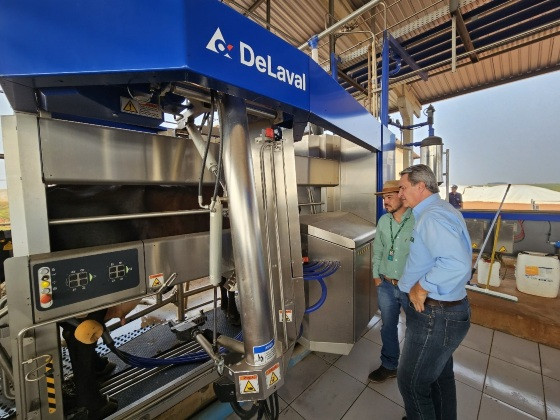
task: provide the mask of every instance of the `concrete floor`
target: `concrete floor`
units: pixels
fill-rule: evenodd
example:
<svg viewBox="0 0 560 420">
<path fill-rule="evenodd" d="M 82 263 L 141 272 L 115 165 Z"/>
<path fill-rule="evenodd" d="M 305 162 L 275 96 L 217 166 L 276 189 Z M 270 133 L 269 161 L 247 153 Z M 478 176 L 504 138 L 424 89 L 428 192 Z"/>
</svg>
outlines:
<svg viewBox="0 0 560 420">
<path fill-rule="evenodd" d="M 560 350 L 549 347 L 481 326 L 473 324 L 466 338 L 454 354 L 455 374 L 457 389 L 459 420 L 536 419 L 560 419 Z M 381 384 L 369 383 L 367 375 L 378 366 L 381 347 L 380 328 L 382 323 L 375 316 L 367 330 L 348 356 L 341 356 L 312 352 L 287 372 L 285 385 L 279 390 L 281 419 L 388 419 L 401 419 L 404 414 L 403 402 L 398 390 L 396 378 Z M 237 419 L 226 404 L 216 402 L 197 415 L 194 419 Z M 400 340 L 404 338 L 406 328 L 402 317 L 399 332 Z"/>
</svg>

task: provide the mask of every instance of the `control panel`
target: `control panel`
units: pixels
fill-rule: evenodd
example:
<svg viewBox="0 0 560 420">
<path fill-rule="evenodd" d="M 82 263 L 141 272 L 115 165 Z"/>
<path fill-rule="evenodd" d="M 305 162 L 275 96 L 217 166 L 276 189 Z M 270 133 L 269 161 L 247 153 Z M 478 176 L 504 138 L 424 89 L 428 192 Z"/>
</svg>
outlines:
<svg viewBox="0 0 560 420">
<path fill-rule="evenodd" d="M 125 298 L 143 294 L 146 291 L 143 248 L 142 244 L 132 243 L 129 248 L 122 245 L 106 248 L 95 248 L 58 252 L 31 257 L 30 264 L 31 278 L 35 311 L 38 319 L 46 319 L 68 313 L 81 311 Z"/>
</svg>

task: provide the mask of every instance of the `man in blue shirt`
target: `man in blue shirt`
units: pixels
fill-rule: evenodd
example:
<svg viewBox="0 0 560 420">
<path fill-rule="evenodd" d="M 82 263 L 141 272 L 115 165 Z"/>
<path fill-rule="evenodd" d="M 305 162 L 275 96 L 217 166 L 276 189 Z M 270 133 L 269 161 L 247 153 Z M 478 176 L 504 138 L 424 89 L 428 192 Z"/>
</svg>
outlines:
<svg viewBox="0 0 560 420">
<path fill-rule="evenodd" d="M 453 185 L 451 188 L 451 192 L 449 195 L 449 202 L 454 208 L 461 209 L 463 206 L 462 195 L 456 191 L 458 189 L 457 185 Z"/>
<path fill-rule="evenodd" d="M 421 164 L 412 166 L 402 171 L 399 185 L 404 204 L 412 208 L 415 219 L 411 240 L 409 255 L 404 272 L 399 282 L 400 290 L 409 294 L 410 303 L 406 311 L 406 336 L 397 375 L 399 389 L 404 401 L 408 420 L 429 419 L 456 420 L 456 395 L 452 354 L 467 334 L 470 324 L 470 309 L 465 287 L 471 275 L 472 254 L 470 238 L 462 214 L 439 196 L 439 188 L 434 174 L 428 166 Z"/>
</svg>

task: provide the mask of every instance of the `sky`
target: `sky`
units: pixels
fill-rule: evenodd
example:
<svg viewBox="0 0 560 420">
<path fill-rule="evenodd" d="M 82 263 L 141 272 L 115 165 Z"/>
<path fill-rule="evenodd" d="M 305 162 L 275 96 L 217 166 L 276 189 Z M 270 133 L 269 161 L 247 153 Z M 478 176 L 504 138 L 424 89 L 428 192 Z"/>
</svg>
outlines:
<svg viewBox="0 0 560 420">
<path fill-rule="evenodd" d="M 550 73 L 464 95 L 435 103 L 434 126 L 435 135 L 443 138 L 444 149 L 450 149 L 450 183 L 466 186 L 499 182 L 517 184 L 552 183 L 560 183 L 560 139 L 558 124 L 560 117 L 560 70 Z M 414 130 L 414 142 L 418 142 L 428 136 L 428 128 Z M 423 114 L 415 123 L 423 122 L 427 119 Z M 399 114 L 393 114 L 392 119 L 399 118 Z"/>
<path fill-rule="evenodd" d="M 431 104 L 435 107 L 434 122 L 435 135 L 442 137 L 445 149 L 450 149 L 450 183 L 466 186 L 499 182 L 517 184 L 552 183 L 560 183 L 560 137 L 558 126 L 560 118 L 560 71 L 550 73 L 514 82 L 438 102 Z M 11 108 L 4 95 L 0 92 L 0 115 L 12 114 Z M 426 127 L 414 131 L 414 142 L 420 141 L 429 135 Z M 4 162 L 0 159 L 0 188 L 6 188 L 5 183 Z M 422 115 L 415 123 L 426 121 L 426 117 Z M 392 119 L 399 118 L 398 114 L 393 114 Z M 0 141 L 0 150 L 4 149 Z"/>
</svg>

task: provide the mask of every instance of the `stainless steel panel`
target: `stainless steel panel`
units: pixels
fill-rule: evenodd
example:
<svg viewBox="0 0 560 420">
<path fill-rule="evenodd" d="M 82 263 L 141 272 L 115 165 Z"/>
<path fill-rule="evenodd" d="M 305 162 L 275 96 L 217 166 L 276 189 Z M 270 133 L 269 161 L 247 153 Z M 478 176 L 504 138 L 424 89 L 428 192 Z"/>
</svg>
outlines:
<svg viewBox="0 0 560 420">
<path fill-rule="evenodd" d="M 354 214 L 345 212 L 330 212 L 311 215 L 304 215 L 300 217 L 301 228 L 302 232 L 348 248 L 353 249 L 373 239 L 375 235 L 375 225 L 372 223 L 359 217 Z"/>
<path fill-rule="evenodd" d="M 134 131 L 49 119 L 40 119 L 39 126 L 44 179 L 48 183 L 101 183 L 124 184 L 130 183 L 155 184 L 173 184 L 198 183 L 202 161 L 191 140 L 161 135 L 150 134 Z M 213 183 L 214 177 L 205 169 L 205 180 Z M 212 143 L 211 150 L 216 151 L 218 146 Z"/>
<path fill-rule="evenodd" d="M 489 223 L 487 220 L 467 219 L 465 221 L 469 235 L 471 239 L 472 247 L 474 249 L 480 249 L 483 243 L 486 232 Z"/>
<path fill-rule="evenodd" d="M 10 205 L 10 218 L 13 242 L 13 256 L 21 256 L 50 251 L 45 187 L 42 180 L 41 171 L 41 160 L 38 146 L 39 142 L 38 121 L 36 116 L 19 113 L 14 115 L 2 117 L 2 124 L 4 144 L 8 193 L 8 198 Z"/>
<path fill-rule="evenodd" d="M 203 232 L 148 240 L 144 241 L 146 276 L 146 282 L 151 274 L 163 273 L 165 279 L 173 273 L 177 273 L 176 283 L 185 282 L 208 276 L 209 270 L 208 254 L 209 250 L 209 232 Z M 222 237 L 222 271 L 226 272 L 233 269 L 233 260 L 230 231 L 226 229 Z"/>
<path fill-rule="evenodd" d="M 335 186 L 339 184 L 339 162 L 333 160 L 309 157 L 296 156 L 295 160 L 297 180 L 297 185 L 326 186 Z"/>
<path fill-rule="evenodd" d="M 323 306 L 314 312 L 305 315 L 303 336 L 311 343 L 339 343 L 351 345 L 340 347 L 349 350 L 354 342 L 354 272 L 354 253 L 351 249 L 311 236 L 303 234 L 303 239 L 307 246 L 310 258 L 314 260 L 331 260 L 340 261 L 341 265 L 337 272 L 331 276 L 324 279 L 328 291 L 327 298 Z M 306 308 L 318 302 L 321 295 L 321 287 L 317 281 L 305 281 L 306 295 Z"/>
<path fill-rule="evenodd" d="M 514 243 L 514 238 L 515 230 L 517 223 L 516 221 L 501 221 L 499 234 L 496 246 L 496 252 L 509 253 L 513 253 Z"/>
<path fill-rule="evenodd" d="M 338 208 L 335 204 L 334 208 L 339 210 L 353 213 L 370 222 L 375 222 L 376 193 L 376 181 L 377 177 L 376 168 L 376 154 L 367 150 L 342 138 L 341 149 L 340 178 L 339 191 L 340 203 Z"/>
<path fill-rule="evenodd" d="M 33 309 L 30 297 L 32 293 L 29 275 L 29 260 L 27 256 L 9 258 L 5 263 L 7 296 L 9 296 L 9 321 L 11 352 L 16 400 L 16 406 L 18 419 L 34 418 L 47 418 L 55 420 L 64 418 L 61 394 L 62 396 L 62 367 L 58 342 L 59 332 L 56 324 L 46 325 L 22 335 L 22 353 L 20 353 L 17 339 L 20 331 L 33 325 Z M 48 355 L 52 357 L 55 392 L 58 403 L 56 412 L 49 415 L 47 400 L 47 391 L 45 378 L 34 382 L 26 381 L 23 376 L 34 369 L 40 364 L 44 363 L 45 358 L 36 363 L 24 364 L 25 361 L 30 360 L 43 355 Z M 44 369 L 39 371 L 39 376 L 44 373 Z"/>
<path fill-rule="evenodd" d="M 370 241 L 354 251 L 354 294 L 353 298 L 354 302 L 354 341 L 358 341 L 368 324 L 371 318 L 370 313 L 370 291 L 373 285 L 372 276 L 372 242 Z M 377 298 L 373 303 L 374 307 L 377 303 Z"/>
</svg>

